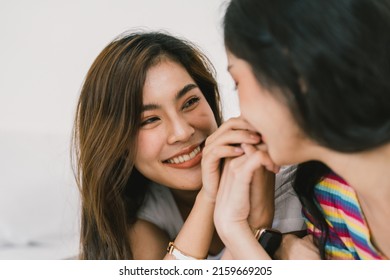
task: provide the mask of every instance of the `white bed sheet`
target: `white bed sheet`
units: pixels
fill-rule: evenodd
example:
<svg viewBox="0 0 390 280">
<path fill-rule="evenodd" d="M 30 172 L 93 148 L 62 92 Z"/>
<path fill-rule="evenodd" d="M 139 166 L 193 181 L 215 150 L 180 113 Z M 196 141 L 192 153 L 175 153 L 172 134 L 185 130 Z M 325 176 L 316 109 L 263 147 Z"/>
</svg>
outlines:
<svg viewBox="0 0 390 280">
<path fill-rule="evenodd" d="M 8 131 L 0 130 L 0 259 L 63 259 L 76 257 L 78 250 L 80 205 L 79 200 L 79 192 L 75 183 L 74 177 L 70 162 L 70 134 L 59 134 L 23 131 Z"/>
<path fill-rule="evenodd" d="M 0 247 L 0 260 L 56 260 L 73 259 L 77 259 L 78 251 L 78 235 L 72 236 L 58 236 L 48 239 L 44 242 L 13 245 L 4 245 Z"/>
</svg>

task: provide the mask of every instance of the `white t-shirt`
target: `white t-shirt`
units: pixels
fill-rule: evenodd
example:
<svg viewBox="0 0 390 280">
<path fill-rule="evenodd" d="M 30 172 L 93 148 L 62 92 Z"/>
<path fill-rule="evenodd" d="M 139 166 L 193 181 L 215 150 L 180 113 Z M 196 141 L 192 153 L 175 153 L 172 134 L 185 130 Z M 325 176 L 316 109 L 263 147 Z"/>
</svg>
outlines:
<svg viewBox="0 0 390 280">
<path fill-rule="evenodd" d="M 167 187 L 154 183 L 150 187 L 146 195 L 144 204 L 141 207 L 137 215 L 138 218 L 153 223 L 161 229 L 168 233 L 170 239 L 174 240 L 178 234 L 184 223 L 176 203 L 171 192 Z M 294 231 L 301 230 L 305 227 L 303 218 L 301 214 L 301 205 L 292 187 L 291 175 L 295 170 L 295 166 L 289 166 L 284 168 L 276 175 L 275 190 L 275 213 L 272 227 L 284 233 Z M 216 256 L 209 256 L 209 259 L 217 259 L 221 257 L 221 253 Z"/>
</svg>

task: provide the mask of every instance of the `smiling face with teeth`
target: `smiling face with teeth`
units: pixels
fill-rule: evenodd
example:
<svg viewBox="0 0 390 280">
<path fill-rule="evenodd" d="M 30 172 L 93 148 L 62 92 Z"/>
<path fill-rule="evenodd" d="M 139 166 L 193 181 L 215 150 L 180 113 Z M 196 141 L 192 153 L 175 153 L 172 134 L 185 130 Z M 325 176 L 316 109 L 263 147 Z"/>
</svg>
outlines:
<svg viewBox="0 0 390 280">
<path fill-rule="evenodd" d="M 189 190 L 199 190 L 202 184 L 201 163 L 203 144 L 207 137 L 217 129 L 217 124 L 213 113 L 206 99 L 194 81 L 183 66 L 167 58 L 163 58 L 148 70 L 143 90 L 143 105 L 141 121 L 141 126 L 138 137 L 138 144 L 135 165 L 139 172 L 151 180 L 174 189 Z"/>
</svg>

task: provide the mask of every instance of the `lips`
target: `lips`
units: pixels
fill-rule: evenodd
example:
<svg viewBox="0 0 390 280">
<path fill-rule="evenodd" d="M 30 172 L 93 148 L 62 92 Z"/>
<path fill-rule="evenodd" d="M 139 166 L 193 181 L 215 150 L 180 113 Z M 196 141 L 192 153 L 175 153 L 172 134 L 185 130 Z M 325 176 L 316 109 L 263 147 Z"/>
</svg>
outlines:
<svg viewBox="0 0 390 280">
<path fill-rule="evenodd" d="M 185 162 L 190 160 L 194 158 L 201 151 L 201 147 L 199 146 L 198 145 L 193 151 L 188 154 L 184 154 L 167 160 L 168 163 L 176 163 L 176 164 Z"/>
<path fill-rule="evenodd" d="M 168 159 L 163 161 L 163 163 L 171 167 L 178 168 L 190 168 L 197 165 L 201 160 L 202 156 L 203 141 L 201 144 L 195 145 L 192 146 L 184 150 L 172 157 Z"/>
</svg>

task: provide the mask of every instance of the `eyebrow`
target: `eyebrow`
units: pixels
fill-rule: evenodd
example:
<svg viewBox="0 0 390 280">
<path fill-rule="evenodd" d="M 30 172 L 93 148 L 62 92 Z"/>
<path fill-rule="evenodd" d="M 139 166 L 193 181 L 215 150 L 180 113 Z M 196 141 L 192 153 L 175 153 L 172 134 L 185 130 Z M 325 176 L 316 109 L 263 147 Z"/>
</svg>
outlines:
<svg viewBox="0 0 390 280">
<path fill-rule="evenodd" d="M 198 87 L 196 84 L 188 84 L 186 85 L 176 93 L 175 98 L 176 101 L 183 97 L 183 96 L 191 90 Z M 150 103 L 150 104 L 143 105 L 142 110 L 142 112 L 150 110 L 155 110 L 160 108 L 162 107 L 158 104 L 154 103 Z"/>
<path fill-rule="evenodd" d="M 234 65 L 230 64 L 227 66 L 227 71 L 230 72 L 230 71 L 233 66 Z"/>
</svg>

